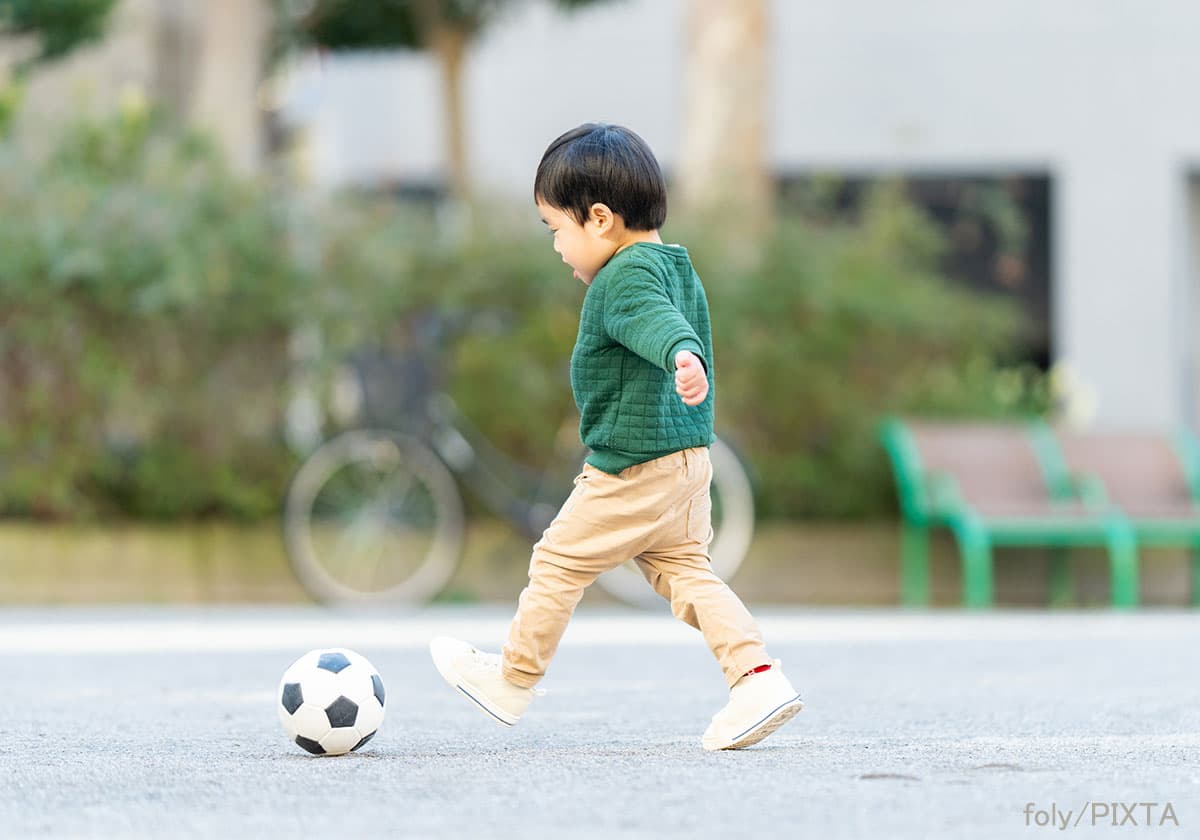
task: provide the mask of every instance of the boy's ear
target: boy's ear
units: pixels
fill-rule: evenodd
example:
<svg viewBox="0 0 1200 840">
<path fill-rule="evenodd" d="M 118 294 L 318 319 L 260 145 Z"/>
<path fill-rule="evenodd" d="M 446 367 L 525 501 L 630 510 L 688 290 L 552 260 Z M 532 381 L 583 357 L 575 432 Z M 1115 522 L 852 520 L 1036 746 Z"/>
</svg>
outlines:
<svg viewBox="0 0 1200 840">
<path fill-rule="evenodd" d="M 608 206 L 602 203 L 598 202 L 591 205 L 589 209 L 588 220 L 597 226 L 599 233 L 603 234 L 611 230 L 614 222 L 614 214 Z"/>
</svg>

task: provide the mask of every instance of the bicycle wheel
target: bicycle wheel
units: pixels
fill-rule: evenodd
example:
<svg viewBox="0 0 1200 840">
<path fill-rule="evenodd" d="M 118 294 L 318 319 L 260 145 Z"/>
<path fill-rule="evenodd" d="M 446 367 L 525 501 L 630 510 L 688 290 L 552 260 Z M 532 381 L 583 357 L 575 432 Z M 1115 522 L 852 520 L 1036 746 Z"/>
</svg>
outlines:
<svg viewBox="0 0 1200 840">
<path fill-rule="evenodd" d="M 754 527 L 754 512 L 752 488 L 746 472 L 734 451 L 718 438 L 711 446 L 710 455 L 713 467 L 713 476 L 710 489 L 713 503 L 712 514 L 714 537 L 709 549 L 713 571 L 723 580 L 729 581 L 740 567 L 752 540 Z M 662 599 L 648 584 L 636 564 L 632 560 L 598 577 L 597 583 L 608 593 L 628 603 L 639 606 L 650 606 L 662 603 Z"/>
<path fill-rule="evenodd" d="M 293 478 L 286 500 L 284 523 L 286 549 L 291 567 L 304 588 L 316 599 L 328 603 L 420 603 L 428 600 L 445 586 L 460 561 L 464 532 L 462 501 L 452 474 L 432 450 L 414 439 L 385 431 L 355 430 L 340 435 L 316 449 Z"/>
</svg>

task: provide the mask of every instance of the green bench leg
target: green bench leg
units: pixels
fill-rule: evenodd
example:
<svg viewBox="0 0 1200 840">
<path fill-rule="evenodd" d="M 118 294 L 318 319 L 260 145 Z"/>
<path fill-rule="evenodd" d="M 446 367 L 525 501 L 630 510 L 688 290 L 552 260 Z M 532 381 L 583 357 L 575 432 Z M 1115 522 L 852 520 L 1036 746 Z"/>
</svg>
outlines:
<svg viewBox="0 0 1200 840">
<path fill-rule="evenodd" d="M 956 530 L 963 564 L 963 596 L 965 606 L 969 608 L 983 608 L 991 606 L 993 601 L 993 568 L 991 546 L 985 531 L 974 522 L 968 522 Z"/>
<path fill-rule="evenodd" d="M 1132 533 L 1125 527 L 1110 532 L 1109 548 L 1111 571 L 1111 599 L 1113 608 L 1132 608 L 1137 606 L 1139 594 L 1138 569 L 1138 559 L 1136 543 Z"/>
<path fill-rule="evenodd" d="M 1074 588 L 1071 574 L 1069 549 L 1062 547 L 1055 547 L 1050 550 L 1050 559 L 1048 588 L 1050 605 L 1057 607 L 1067 607 L 1072 605 L 1074 600 Z"/>
<path fill-rule="evenodd" d="M 1193 546 L 1191 550 L 1191 603 L 1193 607 L 1200 607 L 1200 546 Z"/>
<path fill-rule="evenodd" d="M 901 600 L 903 605 L 909 607 L 927 606 L 930 600 L 929 581 L 929 543 L 928 528 L 904 524 L 902 528 L 901 585 Z"/>
</svg>

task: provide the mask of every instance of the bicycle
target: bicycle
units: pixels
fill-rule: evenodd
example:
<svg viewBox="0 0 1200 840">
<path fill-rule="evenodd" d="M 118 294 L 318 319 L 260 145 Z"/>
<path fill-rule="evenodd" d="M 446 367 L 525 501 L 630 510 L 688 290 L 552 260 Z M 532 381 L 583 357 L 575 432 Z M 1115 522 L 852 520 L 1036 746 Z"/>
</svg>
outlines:
<svg viewBox="0 0 1200 840">
<path fill-rule="evenodd" d="M 284 533 L 288 559 L 299 582 L 315 599 L 329 604 L 424 603 L 436 596 L 450 580 L 459 563 L 464 545 L 465 513 L 459 482 L 468 485 L 489 509 L 502 516 L 532 540 L 540 536 L 556 514 L 587 454 L 579 444 L 543 471 L 530 470 L 495 449 L 441 389 L 438 344 L 447 334 L 438 318 L 421 323 L 416 347 L 400 354 L 380 348 L 359 352 L 344 370 L 339 389 L 356 426 L 319 445 L 300 466 L 288 488 L 284 511 Z M 727 581 L 741 565 L 753 534 L 753 499 L 749 478 L 732 448 L 718 438 L 711 447 L 714 540 L 709 548 L 714 571 Z M 598 584 L 611 595 L 633 605 L 646 606 L 661 601 L 631 561 L 599 577 Z"/>
</svg>

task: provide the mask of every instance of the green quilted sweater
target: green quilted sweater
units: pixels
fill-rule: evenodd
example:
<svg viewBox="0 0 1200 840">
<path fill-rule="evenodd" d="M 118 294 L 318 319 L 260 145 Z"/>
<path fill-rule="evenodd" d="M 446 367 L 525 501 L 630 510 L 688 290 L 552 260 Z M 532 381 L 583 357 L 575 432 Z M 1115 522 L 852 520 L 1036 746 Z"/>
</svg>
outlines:
<svg viewBox="0 0 1200 840">
<path fill-rule="evenodd" d="M 651 243 L 636 243 L 617 253 L 594 277 L 583 302 L 578 336 L 571 360 L 571 384 L 581 416 L 580 432 L 583 443 L 593 451 L 586 461 L 598 469 L 615 474 L 630 466 L 691 447 L 711 445 L 713 438 L 713 355 L 708 307 L 704 290 L 684 247 Z M 710 391 L 699 406 L 686 406 L 675 391 L 674 356 L 679 350 L 690 350 L 702 360 L 709 377 Z"/>
</svg>

